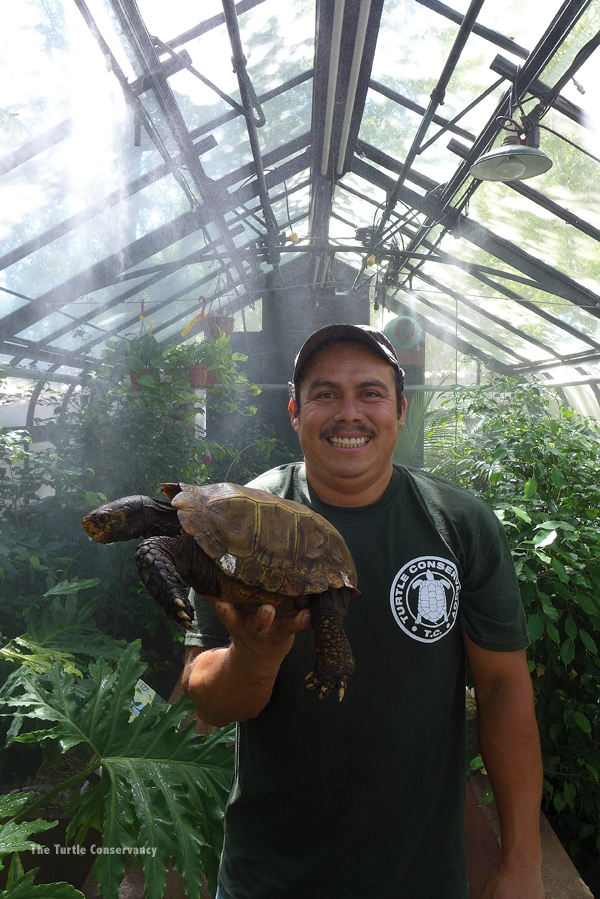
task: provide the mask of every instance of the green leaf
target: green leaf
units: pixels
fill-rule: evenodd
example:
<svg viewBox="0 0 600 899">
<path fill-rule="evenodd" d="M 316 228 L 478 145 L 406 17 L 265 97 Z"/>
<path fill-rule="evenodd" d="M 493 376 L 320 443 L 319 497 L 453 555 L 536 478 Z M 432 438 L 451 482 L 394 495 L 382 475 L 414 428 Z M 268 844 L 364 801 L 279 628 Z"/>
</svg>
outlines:
<svg viewBox="0 0 600 899">
<path fill-rule="evenodd" d="M 529 514 L 523 509 L 517 506 L 512 506 L 510 507 L 516 516 L 527 523 L 532 523 L 532 520 Z"/>
<path fill-rule="evenodd" d="M 140 374 L 137 380 L 138 384 L 147 387 L 151 388 L 155 388 L 158 386 L 156 381 L 148 374 Z"/>
<path fill-rule="evenodd" d="M 537 491 L 537 482 L 535 478 L 532 478 L 525 483 L 523 493 L 525 498 L 528 499 L 534 496 Z"/>
<path fill-rule="evenodd" d="M 71 885 L 63 882 L 48 884 L 34 884 L 33 881 L 38 868 L 31 870 L 20 879 L 9 886 L 6 891 L 0 891 L 0 899 L 85 899 L 84 894 Z"/>
<path fill-rule="evenodd" d="M 572 616 L 568 616 L 564 623 L 564 628 L 567 635 L 573 640 L 577 639 L 578 633 L 578 629 L 576 624 Z"/>
<path fill-rule="evenodd" d="M 575 650 L 573 641 L 571 639 L 567 639 L 562 645 L 560 651 L 561 659 L 566 667 L 571 664 L 575 656 Z"/>
<path fill-rule="evenodd" d="M 553 484 L 558 488 L 564 487 L 566 482 L 562 473 L 560 469 L 555 466 L 552 470 L 550 476 Z"/>
<path fill-rule="evenodd" d="M 570 579 L 568 574 L 563 564 L 557 559 L 553 557 L 552 562 L 552 567 L 562 583 L 568 583 Z M 556 535 L 556 531 L 552 533 Z"/>
<path fill-rule="evenodd" d="M 577 790 L 574 784 L 570 781 L 565 781 L 564 786 L 564 792 L 566 803 L 572 808 L 574 808 L 575 801 L 577 793 Z"/>
<path fill-rule="evenodd" d="M 39 844 L 26 839 L 33 833 L 37 833 L 52 829 L 58 821 L 47 821 L 42 818 L 17 824 L 12 819 L 0 825 L 0 871 L 4 866 L 1 859 L 8 854 L 32 850 L 39 847 Z M 17 793 L 0 796 L 0 820 L 7 818 L 13 818 L 34 795 L 31 791 L 30 793 Z"/>
<path fill-rule="evenodd" d="M 583 713 L 579 711 L 575 711 L 574 716 L 577 726 L 587 734 L 591 736 L 591 724 L 589 720 Z"/>
<path fill-rule="evenodd" d="M 550 737 L 552 740 L 556 740 L 560 734 L 562 730 L 562 726 L 559 722 L 555 722 L 550 725 L 549 732 Z"/>
<path fill-rule="evenodd" d="M 139 662 L 139 641 L 126 647 L 114 672 L 103 659 L 89 665 L 92 688 L 84 702 L 77 702 L 73 677 L 56 666 L 47 675 L 51 690 L 47 690 L 30 674 L 24 695 L 6 702 L 31 720 L 32 731 L 15 736 L 14 741 L 33 742 L 50 737 L 58 740 L 63 751 L 83 743 L 94 753 L 102 770 L 101 782 L 73 800 L 68 811 L 76 813 L 68 835 L 80 839 L 88 827 L 102 816 L 103 847 L 132 848 L 143 845 L 155 847 L 157 852 L 138 857 L 144 867 L 147 899 L 162 899 L 169 859 L 182 872 L 187 895 L 195 895 L 203 866 L 213 890 L 223 837 L 222 820 L 231 782 L 233 755 L 231 727 L 206 739 L 195 733 L 193 724 L 180 731 L 181 722 L 193 712 L 193 704 L 182 696 L 173 706 L 157 708 L 147 705 L 133 721 L 129 721 L 134 688 L 145 667 Z M 117 899 L 128 856 L 118 852 L 99 856 L 94 870 L 104 899 Z M 39 721 L 45 722 L 44 729 L 35 729 Z"/>
<path fill-rule="evenodd" d="M 63 580 L 47 591 L 44 596 L 48 596 L 69 595 L 78 593 L 79 591 L 89 589 L 94 586 L 97 586 L 100 582 L 98 578 L 82 579 L 76 577 L 70 580 Z"/>
<path fill-rule="evenodd" d="M 541 530 L 533 537 L 533 545 L 539 548 L 544 547 L 553 543 L 556 539 L 557 535 L 557 531 L 553 530 L 549 532 Z"/>
<path fill-rule="evenodd" d="M 558 630 L 555 625 L 550 622 L 551 621 L 546 621 L 546 630 L 551 639 L 558 645 L 560 642 L 560 635 Z"/>
<path fill-rule="evenodd" d="M 529 617 L 527 624 L 530 636 L 532 641 L 536 641 L 543 635 L 545 624 L 543 619 L 537 612 Z"/>
<path fill-rule="evenodd" d="M 586 649 L 596 655 L 598 654 L 597 646 L 593 638 L 585 631 L 579 628 L 579 635 Z"/>
</svg>

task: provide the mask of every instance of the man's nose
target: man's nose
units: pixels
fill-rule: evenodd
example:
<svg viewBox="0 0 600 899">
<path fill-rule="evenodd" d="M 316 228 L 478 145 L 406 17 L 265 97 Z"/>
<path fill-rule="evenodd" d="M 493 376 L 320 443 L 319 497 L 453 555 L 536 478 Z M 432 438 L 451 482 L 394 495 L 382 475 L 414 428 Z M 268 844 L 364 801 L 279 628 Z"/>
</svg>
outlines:
<svg viewBox="0 0 600 899">
<path fill-rule="evenodd" d="M 337 421 L 352 421 L 361 420 L 363 416 L 355 397 L 351 394 L 350 394 L 340 396 L 339 402 L 333 418 Z"/>
</svg>

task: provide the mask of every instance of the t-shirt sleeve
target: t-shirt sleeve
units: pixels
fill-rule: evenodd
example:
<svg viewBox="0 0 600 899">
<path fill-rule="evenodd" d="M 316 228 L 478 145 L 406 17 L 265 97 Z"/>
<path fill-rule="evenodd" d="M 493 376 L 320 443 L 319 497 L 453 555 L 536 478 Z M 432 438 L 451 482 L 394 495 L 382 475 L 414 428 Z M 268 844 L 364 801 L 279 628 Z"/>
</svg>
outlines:
<svg viewBox="0 0 600 899">
<path fill-rule="evenodd" d="M 479 501 L 479 514 L 476 528 L 471 530 L 470 545 L 465 548 L 466 565 L 462 583 L 459 611 L 459 620 L 463 629 L 469 638 L 480 647 L 494 651 L 511 651 L 525 648 L 530 642 L 516 574 L 509 545 L 502 526 L 491 509 L 483 501 Z"/>
<path fill-rule="evenodd" d="M 230 641 L 230 634 L 218 617 L 211 605 L 205 601 L 192 589 L 189 594 L 189 598 L 194 608 L 195 612 L 193 623 L 198 633 L 186 632 L 185 645 L 200 647 L 204 649 L 210 649 L 222 646 L 228 645 Z"/>
</svg>

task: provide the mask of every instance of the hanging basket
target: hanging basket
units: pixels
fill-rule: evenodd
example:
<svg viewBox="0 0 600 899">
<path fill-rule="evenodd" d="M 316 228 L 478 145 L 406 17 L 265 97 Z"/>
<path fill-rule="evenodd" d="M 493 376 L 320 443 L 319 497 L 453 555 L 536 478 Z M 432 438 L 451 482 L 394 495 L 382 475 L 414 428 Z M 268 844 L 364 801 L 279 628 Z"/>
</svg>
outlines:
<svg viewBox="0 0 600 899">
<path fill-rule="evenodd" d="M 231 335 L 234 329 L 235 319 L 231 316 L 215 316 L 209 315 L 206 319 L 211 336 L 216 340 L 220 335 L 221 330 L 227 337 Z"/>
<path fill-rule="evenodd" d="M 193 364 L 189 366 L 190 382 L 190 386 L 193 388 L 202 388 L 214 386 L 214 371 L 209 369 L 207 365 L 201 364 Z"/>
<path fill-rule="evenodd" d="M 142 391 L 146 389 L 144 385 L 139 383 L 139 379 L 141 375 L 146 374 L 151 374 L 148 371 L 144 372 L 137 372 L 133 370 L 129 370 L 130 385 L 133 391 Z"/>
</svg>

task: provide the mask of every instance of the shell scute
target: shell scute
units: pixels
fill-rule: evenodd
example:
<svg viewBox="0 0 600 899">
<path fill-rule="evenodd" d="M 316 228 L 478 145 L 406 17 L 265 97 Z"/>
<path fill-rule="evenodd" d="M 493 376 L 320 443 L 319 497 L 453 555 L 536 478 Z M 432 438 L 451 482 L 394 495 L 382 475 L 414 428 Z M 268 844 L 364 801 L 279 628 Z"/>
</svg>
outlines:
<svg viewBox="0 0 600 899">
<path fill-rule="evenodd" d="M 341 535 L 326 519 L 302 505 L 257 489 L 224 483 L 197 487 L 180 484 L 181 491 L 171 500 L 177 510 L 182 528 L 191 535 L 226 574 L 231 574 L 232 556 L 235 561 L 235 577 L 251 586 L 269 593 L 298 597 L 308 593 L 323 593 L 331 586 L 356 589 L 357 578 L 353 562 Z M 221 563 L 221 559 L 228 559 L 227 565 Z"/>
</svg>

